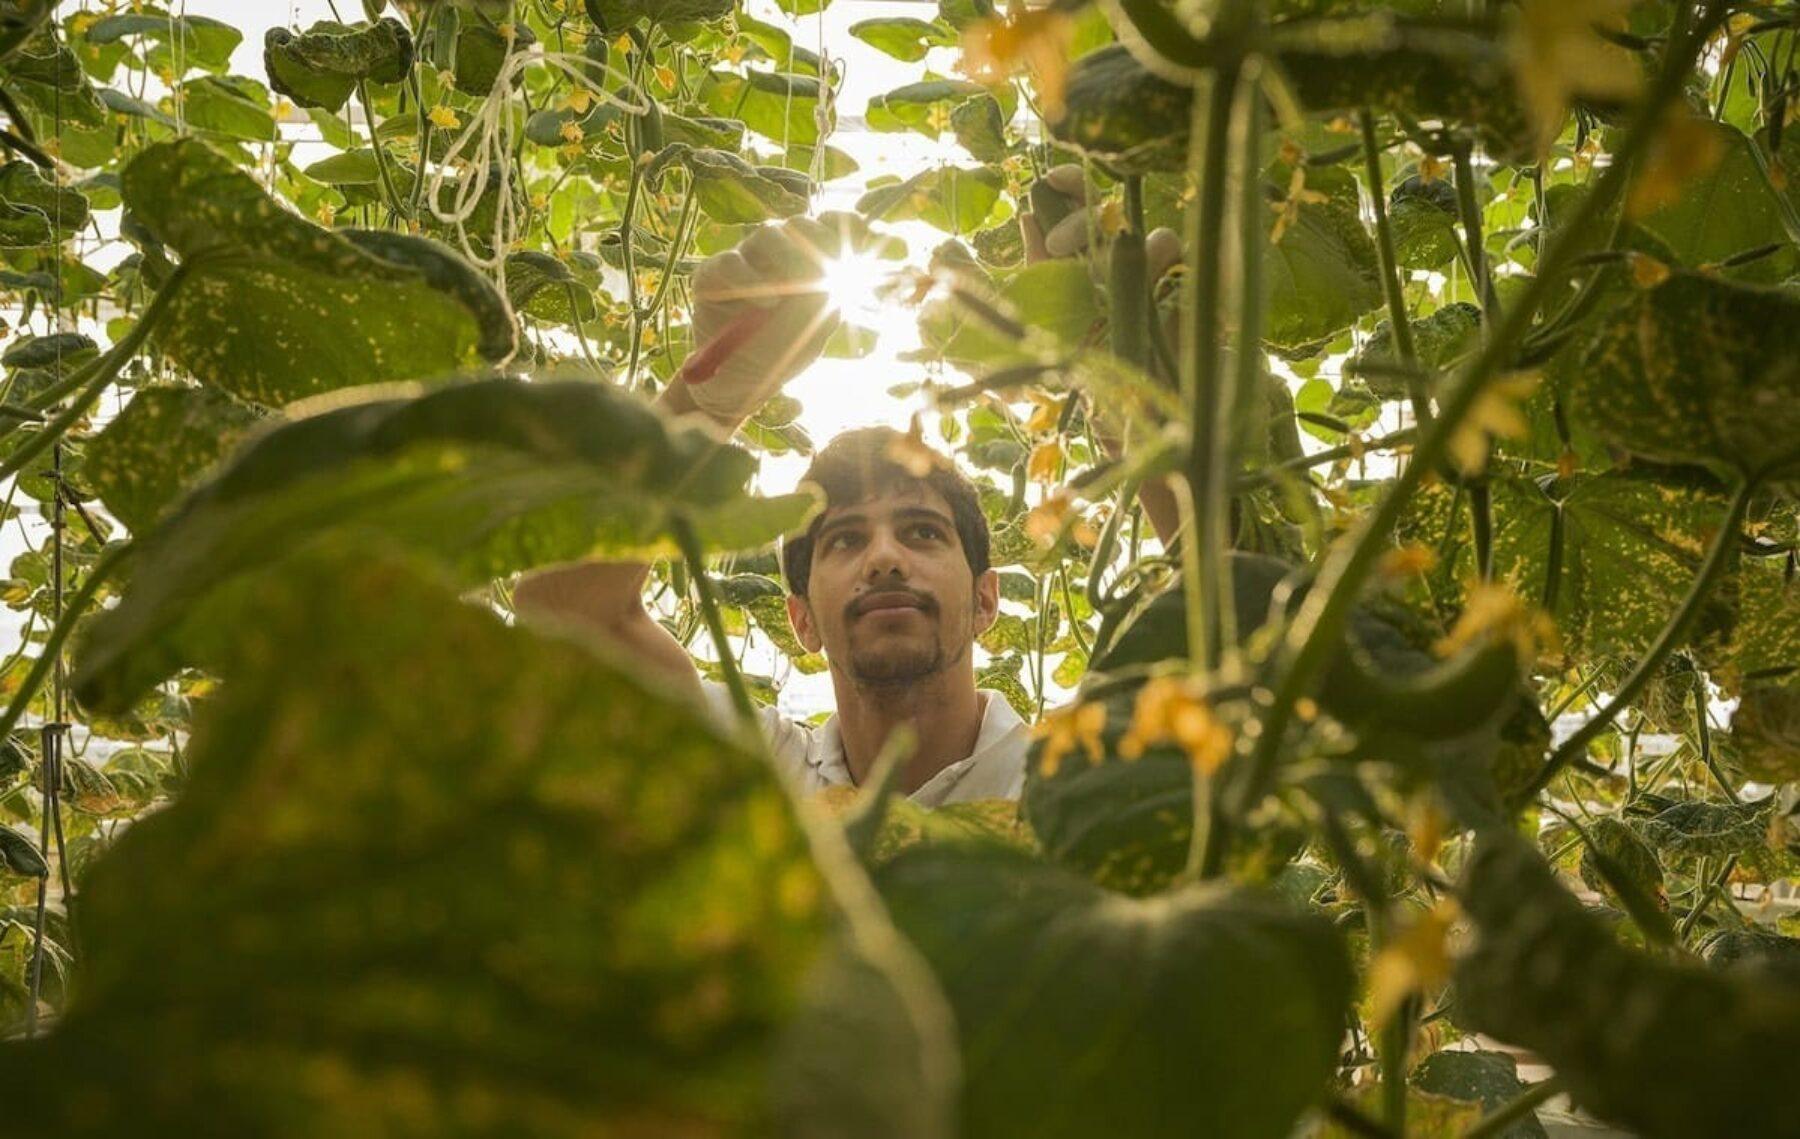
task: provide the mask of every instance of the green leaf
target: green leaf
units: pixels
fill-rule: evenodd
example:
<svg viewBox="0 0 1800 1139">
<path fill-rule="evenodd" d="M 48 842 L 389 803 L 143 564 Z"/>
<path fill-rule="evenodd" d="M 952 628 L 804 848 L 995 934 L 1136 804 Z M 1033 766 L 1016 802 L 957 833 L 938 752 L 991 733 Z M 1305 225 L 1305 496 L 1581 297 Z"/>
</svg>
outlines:
<svg viewBox="0 0 1800 1139">
<path fill-rule="evenodd" d="M 16 160 L 0 165 L 0 238 L 8 248 L 24 248 L 51 244 L 85 227 L 89 217 L 89 200 L 80 191 L 56 185 L 45 180 L 34 165 Z M 16 240 L 29 234 L 36 240 Z"/>
<path fill-rule="evenodd" d="M 587 323 L 600 317 L 600 309 L 596 294 L 600 280 L 600 265 L 594 255 L 573 250 L 566 259 L 535 250 L 523 250 L 509 255 L 506 264 L 507 293 L 514 309 L 540 319 L 563 324 Z"/>
<path fill-rule="evenodd" d="M 1738 130 L 1723 123 L 1709 122 L 1699 129 L 1710 135 L 1719 152 L 1718 161 L 1702 174 L 1682 184 L 1678 199 L 1646 216 L 1633 219 L 1636 225 L 1661 241 L 1682 265 L 1695 269 L 1774 243 L 1784 248 L 1729 271 L 1733 278 L 1766 283 L 1778 282 L 1791 275 L 1797 265 L 1793 241 L 1782 221 L 1782 204 L 1764 172 L 1753 141 Z M 1687 143 L 1699 149 L 1709 149 L 1698 138 Z"/>
<path fill-rule="evenodd" d="M 143 229 L 196 266 L 177 294 L 154 342 L 161 353 L 203 382 L 249 400 L 274 405 L 341 387 L 443 374 L 479 359 L 498 360 L 512 352 L 514 332 L 497 292 L 468 262 L 433 241 L 387 232 L 324 229 L 288 211 L 218 152 L 196 139 L 152 145 L 128 166 L 122 177 L 125 206 Z"/>
<path fill-rule="evenodd" d="M 1481 310 L 1469 302 L 1453 302 L 1410 324 L 1418 366 L 1430 372 L 1445 372 L 1478 344 L 1481 320 Z M 1362 377 L 1372 393 L 1384 400 L 1407 399 L 1408 391 L 1404 376 L 1380 368 L 1365 369 L 1365 365 L 1381 364 L 1393 368 L 1401 364 L 1389 321 L 1382 321 L 1360 351 L 1345 364 L 1345 372 Z"/>
<path fill-rule="evenodd" d="M 1445 178 L 1427 182 L 1415 175 L 1407 178 L 1395 187 L 1389 202 L 1389 218 L 1394 237 L 1398 264 L 1404 269 L 1437 269 L 1456 257 L 1460 246 L 1457 197 L 1454 184 Z"/>
<path fill-rule="evenodd" d="M 1639 824 L 1646 840 L 1661 850 L 1682 858 L 1704 857 L 1716 858 L 1745 853 L 1762 846 L 1767 840 L 1767 813 L 1758 806 L 1691 800 L 1670 805 Z"/>
<path fill-rule="evenodd" d="M 272 87 L 301 106 L 320 108 L 336 113 L 344 106 L 359 81 L 394 83 L 403 79 L 412 66 L 414 46 L 407 26 L 391 16 L 373 22 L 348 25 L 331 21 L 317 21 L 306 32 L 297 35 L 284 27 L 269 28 L 264 41 L 264 63 Z"/>
<path fill-rule="evenodd" d="M 728 14 L 736 5 L 736 0 L 589 0 L 585 9 L 599 28 L 615 36 L 644 17 L 659 23 L 684 23 L 716 20 Z"/>
<path fill-rule="evenodd" d="M 721 71 L 710 71 L 701 85 L 698 97 L 712 115 L 742 121 L 750 130 L 784 145 L 793 144 L 811 146 L 819 142 L 820 132 L 815 116 L 820 96 L 820 84 L 816 78 L 751 70 L 742 75 Z"/>
<path fill-rule="evenodd" d="M 734 154 L 712 149 L 694 149 L 682 143 L 674 143 L 657 157 L 657 166 L 676 161 L 690 172 L 701 209 L 714 220 L 724 224 L 752 224 L 805 212 L 809 205 L 809 198 Z"/>
<path fill-rule="evenodd" d="M 1667 915 L 1668 901 L 1662 865 L 1653 849 L 1636 830 L 1615 816 L 1601 816 L 1588 826 L 1579 871 L 1582 881 L 1590 888 L 1621 905 L 1657 943 L 1666 944 L 1670 941 Z"/>
<path fill-rule="evenodd" d="M 8 873 L 30 877 L 45 878 L 49 873 L 49 867 L 37 845 L 34 841 L 13 827 L 0 824 L 0 869 Z"/>
<path fill-rule="evenodd" d="M 670 1135 L 773 1129 L 767 1056 L 801 1000 L 805 978 L 828 944 L 832 906 L 802 825 L 772 769 L 625 661 L 604 661 L 577 644 L 515 629 L 431 579 L 345 548 L 266 581 L 254 619 L 232 635 L 224 689 L 210 700 L 194 735 L 190 784 L 176 803 L 133 826 L 83 882 L 80 998 L 48 1039 L 5 1045 L 14 1117 L 68 1137 L 127 1134 L 573 1136 L 618 1128 Z"/>
<path fill-rule="evenodd" d="M 456 38 L 453 69 L 457 91 L 482 98 L 491 91 L 509 55 L 526 50 L 536 43 L 536 37 L 526 21 L 516 19 L 510 25 L 515 35 L 510 40 L 496 29 L 479 22 L 468 22 L 462 26 Z M 514 84 L 522 82 L 523 75 L 514 77 Z"/>
<path fill-rule="evenodd" d="M 1603 438 L 1635 454 L 1662 463 L 1693 463 L 1739 476 L 1800 461 L 1800 372 L 1790 364 L 1800 353 L 1800 299 L 1786 291 L 1741 285 L 1694 273 L 1678 272 L 1658 286 L 1637 293 L 1610 313 L 1573 380 L 1578 410 Z"/>
<path fill-rule="evenodd" d="M 963 102 L 990 96 L 985 86 L 968 80 L 930 79 L 909 84 L 888 92 L 871 97 L 865 116 L 868 126 L 875 131 L 913 131 L 936 139 L 949 124 L 951 111 Z"/>
<path fill-rule="evenodd" d="M 253 80 L 235 76 L 202 76 L 184 86 L 184 114 L 190 126 L 230 138 L 251 141 L 274 141 L 278 134 L 269 102 L 267 90 Z"/>
<path fill-rule="evenodd" d="M 864 20 L 849 26 L 850 34 L 890 56 L 904 62 L 918 62 L 923 60 L 932 48 L 954 46 L 960 41 L 955 31 L 940 21 L 928 21 L 910 17 L 897 16 Z"/>
<path fill-rule="evenodd" d="M 686 515 L 715 550 L 759 546 L 804 523 L 815 501 L 808 493 L 753 501 L 741 489 L 755 463 L 744 453 L 693 429 L 672 429 L 648 406 L 618 389 L 592 382 L 527 383 L 499 378 L 444 387 L 420 396 L 355 403 L 286 424 L 261 435 L 182 503 L 158 529 L 141 539 L 136 566 L 121 603 L 93 620 L 73 675 L 79 698 L 96 709 L 121 710 L 174 669 L 217 659 L 242 605 L 254 606 L 264 570 L 292 550 L 329 536 L 351 536 L 358 544 L 404 550 L 436 559 L 457 581 L 471 587 L 501 574 L 597 554 L 653 554 L 673 548 L 664 537 L 675 514 Z"/>
<path fill-rule="evenodd" d="M 877 873 L 877 882 L 897 924 L 932 965 L 953 1005 L 963 1045 L 963 1134 L 975 1136 L 1028 1135 L 1046 1139 L 1094 1135 L 1256 1137 L 1283 1135 L 1324 1092 L 1336 1062 L 1352 982 L 1342 942 L 1327 920 L 1291 910 L 1274 896 L 1214 882 L 1143 900 L 1122 898 L 1019 853 L 990 848 L 926 847 L 904 852 Z"/>
<path fill-rule="evenodd" d="M 204 388 L 145 388 L 88 445 L 82 469 L 83 482 L 96 492 L 111 514 L 136 535 L 145 534 L 185 490 L 230 452 L 258 418 L 249 409 L 227 396 Z"/>
<path fill-rule="evenodd" d="M 165 11 L 152 9 L 145 11 L 124 12 L 102 17 L 88 26 L 84 37 L 87 43 L 104 46 L 119 43 L 130 37 L 142 37 L 153 42 L 174 47 L 178 38 L 180 56 L 191 67 L 200 67 L 213 72 L 223 72 L 229 69 L 233 52 L 243 39 L 241 31 L 227 23 L 210 17 L 195 15 L 173 15 Z"/>
<path fill-rule="evenodd" d="M 1012 340 L 952 298 L 927 304 L 920 317 L 921 334 L 927 348 L 958 367 L 988 367 L 1034 359 L 1033 349 L 1049 352 L 1067 352 L 1087 340 L 1104 314 L 1095 287 L 1085 266 L 1072 259 L 1054 259 L 1027 266 L 1001 278 L 992 300 L 1028 330 L 1028 341 L 1024 345 Z"/>
<path fill-rule="evenodd" d="M 1790 576 L 1781 559 L 1744 558 L 1735 579 L 1739 613 L 1731 645 L 1731 663 L 1739 677 L 1790 676 L 1800 672 L 1800 575 Z"/>
<path fill-rule="evenodd" d="M 1778 1098 L 1744 1093 L 1749 1089 L 1792 1086 L 1800 1076 L 1800 986 L 1777 986 L 1641 953 L 1618 944 L 1610 930 L 1561 887 L 1537 850 L 1516 835 L 1497 829 L 1478 837 L 1459 896 L 1476 933 L 1455 974 L 1459 1013 L 1470 1027 L 1538 1054 L 1567 1084 L 1574 1099 L 1594 1113 L 1652 1139 L 1695 1136 L 1777 1134 L 1788 1128 L 1790 1111 Z"/>
<path fill-rule="evenodd" d="M 1299 204 L 1297 218 L 1268 249 L 1264 267 L 1269 287 L 1264 341 L 1279 348 L 1296 348 L 1331 336 L 1349 327 L 1356 318 L 1383 303 L 1378 260 L 1374 245 L 1355 212 L 1334 202 Z"/>
<path fill-rule="evenodd" d="M 918 220 L 955 235 L 969 234 L 987 225 L 1005 186 L 1004 176 L 992 167 L 964 168 L 941 166 L 924 170 L 903 181 L 871 189 L 858 200 L 856 210 L 870 220 L 894 222 Z"/>
<path fill-rule="evenodd" d="M 1494 1111 L 1523 1092 L 1527 1086 L 1518 1078 L 1516 1060 L 1512 1055 L 1499 1051 L 1448 1049 L 1430 1054 L 1414 1068 L 1407 1079 L 1414 1087 L 1429 1093 L 1478 1104 L 1486 1112 Z M 1533 1113 L 1498 1133 L 1497 1139 L 1547 1139 L 1547 1132 Z"/>
<path fill-rule="evenodd" d="M 1004 162 L 1009 152 L 1005 134 L 1005 117 L 998 101 L 990 97 L 972 99 L 957 105 L 950 114 L 951 127 L 959 143 L 978 161 L 991 164 Z"/>
<path fill-rule="evenodd" d="M 1133 58 L 1125 46 L 1116 44 L 1101 48 L 1076 61 L 1069 70 L 1064 93 L 1065 116 L 1047 124 L 1056 141 L 1101 161 L 1124 175 L 1183 170 L 1186 159 L 1192 91 L 1152 74 Z"/>
</svg>

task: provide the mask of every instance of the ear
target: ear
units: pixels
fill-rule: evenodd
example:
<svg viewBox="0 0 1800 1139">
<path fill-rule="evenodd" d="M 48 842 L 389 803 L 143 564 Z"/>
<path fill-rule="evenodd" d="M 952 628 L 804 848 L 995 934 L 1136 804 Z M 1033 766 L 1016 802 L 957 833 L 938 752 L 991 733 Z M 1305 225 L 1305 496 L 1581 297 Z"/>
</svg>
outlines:
<svg viewBox="0 0 1800 1139">
<path fill-rule="evenodd" d="M 818 653 L 823 649 L 823 643 L 814 620 L 808 600 L 802 596 L 790 593 L 786 598 L 786 607 L 792 629 L 802 646 L 810 653 Z"/>
<path fill-rule="evenodd" d="M 973 613 L 974 632 L 977 637 L 988 630 L 997 618 L 999 610 L 999 582 L 997 570 L 989 568 L 974 580 Z"/>
</svg>

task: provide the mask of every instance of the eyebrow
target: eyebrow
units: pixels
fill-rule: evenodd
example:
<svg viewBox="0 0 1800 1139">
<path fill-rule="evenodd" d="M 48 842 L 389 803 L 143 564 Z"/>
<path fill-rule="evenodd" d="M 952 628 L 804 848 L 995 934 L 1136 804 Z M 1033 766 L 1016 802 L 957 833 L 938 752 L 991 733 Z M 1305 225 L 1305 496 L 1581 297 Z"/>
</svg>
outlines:
<svg viewBox="0 0 1800 1139">
<path fill-rule="evenodd" d="M 929 520 L 944 526 L 947 530 L 954 531 L 954 523 L 952 519 L 940 511 L 925 506 L 909 506 L 895 509 L 891 514 L 898 521 Z M 822 542 L 838 529 L 867 523 L 869 519 L 867 513 L 854 512 L 841 515 L 822 524 L 814 541 Z"/>
</svg>

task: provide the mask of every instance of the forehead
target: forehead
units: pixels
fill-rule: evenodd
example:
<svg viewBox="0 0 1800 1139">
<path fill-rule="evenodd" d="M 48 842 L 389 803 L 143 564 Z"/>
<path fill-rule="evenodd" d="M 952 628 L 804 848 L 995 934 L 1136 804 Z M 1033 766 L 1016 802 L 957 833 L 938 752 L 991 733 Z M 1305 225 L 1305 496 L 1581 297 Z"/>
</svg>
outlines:
<svg viewBox="0 0 1800 1139">
<path fill-rule="evenodd" d="M 941 515 L 947 520 L 954 518 L 951 505 L 943 495 L 925 482 L 907 482 L 879 489 L 855 503 L 835 504 L 828 506 L 818 519 L 817 530 L 821 531 L 838 523 L 856 520 L 879 521 L 899 515 L 915 514 L 922 510 Z"/>
</svg>

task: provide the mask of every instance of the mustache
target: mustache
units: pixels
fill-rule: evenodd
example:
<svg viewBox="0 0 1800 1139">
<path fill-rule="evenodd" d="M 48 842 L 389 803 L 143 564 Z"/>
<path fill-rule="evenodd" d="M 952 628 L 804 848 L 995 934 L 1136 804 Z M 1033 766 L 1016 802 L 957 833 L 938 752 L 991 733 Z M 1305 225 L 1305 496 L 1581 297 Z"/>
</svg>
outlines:
<svg viewBox="0 0 1800 1139">
<path fill-rule="evenodd" d="M 926 612 L 936 612 L 937 606 L 934 597 L 922 591 L 904 586 L 893 586 L 868 591 L 854 599 L 846 607 L 846 615 L 852 617 L 859 616 L 874 606 L 874 600 L 878 598 L 881 604 L 891 604 L 896 597 L 909 598 L 917 607 Z"/>
</svg>

